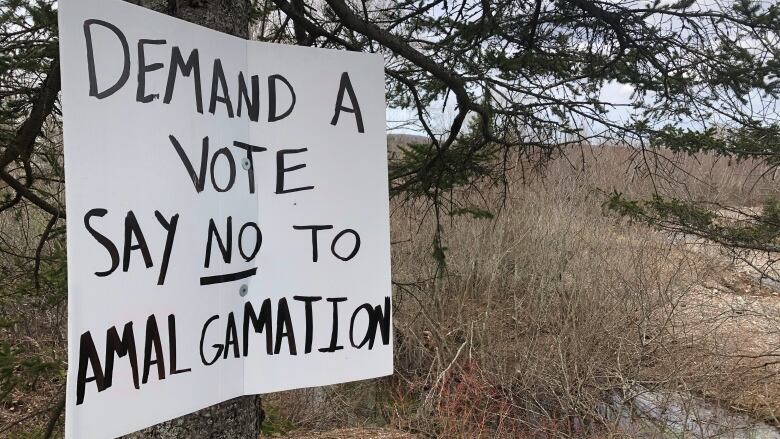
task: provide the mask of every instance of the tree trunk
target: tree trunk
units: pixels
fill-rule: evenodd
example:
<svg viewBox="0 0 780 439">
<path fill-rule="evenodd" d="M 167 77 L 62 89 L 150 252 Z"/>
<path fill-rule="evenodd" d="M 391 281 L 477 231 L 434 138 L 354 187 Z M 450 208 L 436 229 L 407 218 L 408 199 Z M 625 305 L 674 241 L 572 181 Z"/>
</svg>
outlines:
<svg viewBox="0 0 780 439">
<path fill-rule="evenodd" d="M 263 417 L 260 396 L 246 396 L 233 399 L 182 417 L 146 429 L 126 436 L 125 439 L 144 439 L 148 438 L 173 439 L 258 439 Z M 174 16 L 196 24 L 244 38 L 248 38 L 250 7 L 250 0 L 127 0 L 132 3 Z"/>
<path fill-rule="evenodd" d="M 123 437 L 126 439 L 255 439 L 259 436 L 263 417 L 259 396 L 246 396 L 237 398 L 212 406 L 191 414 L 159 424 Z"/>
</svg>

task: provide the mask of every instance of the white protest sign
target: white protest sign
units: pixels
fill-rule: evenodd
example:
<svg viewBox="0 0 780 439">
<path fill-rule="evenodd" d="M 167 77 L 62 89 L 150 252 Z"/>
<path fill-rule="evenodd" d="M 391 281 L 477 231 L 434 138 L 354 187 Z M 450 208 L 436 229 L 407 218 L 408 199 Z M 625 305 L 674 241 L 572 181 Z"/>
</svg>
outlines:
<svg viewBox="0 0 780 439">
<path fill-rule="evenodd" d="M 237 396 L 377 377 L 392 373 L 392 335 L 388 189 L 386 151 L 383 60 L 382 56 L 244 41 L 117 0 L 61 0 L 59 7 L 68 227 L 69 347 L 66 435 L 71 438 L 98 438 L 119 436 Z"/>
</svg>

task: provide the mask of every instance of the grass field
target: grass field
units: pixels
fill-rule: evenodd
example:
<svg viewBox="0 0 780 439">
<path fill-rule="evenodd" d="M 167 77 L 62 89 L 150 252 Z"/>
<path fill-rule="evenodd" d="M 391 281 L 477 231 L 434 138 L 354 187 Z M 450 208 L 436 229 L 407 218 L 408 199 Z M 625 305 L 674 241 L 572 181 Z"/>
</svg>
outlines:
<svg viewBox="0 0 780 439">
<path fill-rule="evenodd" d="M 480 200 L 482 207 L 497 213 L 494 219 L 447 217 L 442 222 L 447 265 L 442 269 L 432 255 L 434 220 L 425 202 L 395 203 L 392 217 L 395 296 L 396 375 L 378 384 L 368 383 L 273 395 L 265 400 L 294 426 L 319 429 L 342 424 L 385 424 L 430 437 L 640 437 L 736 435 L 755 421 L 779 426 L 780 292 L 758 278 L 746 260 L 770 269 L 773 255 L 743 253 L 738 256 L 709 242 L 657 231 L 615 216 L 603 207 L 607 195 L 615 191 L 642 198 L 657 192 L 678 198 L 755 207 L 780 194 L 780 184 L 752 162 L 731 163 L 708 156 L 653 156 L 651 161 L 625 148 L 574 150 L 547 165 L 542 174 L 521 174 L 517 165 L 505 200 L 498 195 L 504 188 L 485 186 L 475 193 L 455 195 Z M 684 429 L 676 418 L 654 412 L 676 409 L 686 420 Z M 643 413 L 649 397 L 658 410 Z"/>
</svg>

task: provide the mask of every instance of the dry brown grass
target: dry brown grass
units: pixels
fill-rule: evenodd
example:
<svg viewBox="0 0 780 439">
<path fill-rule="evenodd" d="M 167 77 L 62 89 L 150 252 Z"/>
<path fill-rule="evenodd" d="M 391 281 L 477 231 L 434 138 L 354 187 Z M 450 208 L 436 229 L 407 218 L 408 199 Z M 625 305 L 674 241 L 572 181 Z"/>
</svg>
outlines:
<svg viewBox="0 0 780 439">
<path fill-rule="evenodd" d="M 769 364 L 779 349 L 780 307 L 770 291 L 737 274 L 734 264 L 718 252 L 702 252 L 670 236 L 610 215 L 602 209 L 605 193 L 617 191 L 642 198 L 656 192 L 685 199 L 753 206 L 780 194 L 780 185 L 753 163 L 736 163 L 710 157 L 645 156 L 620 147 L 573 152 L 547 165 L 543 176 L 526 174 L 524 184 L 517 174 L 499 216 L 491 221 L 460 217 L 443 220 L 444 245 L 448 248 L 444 273 L 432 256 L 433 220 L 424 205 L 395 203 L 392 220 L 395 293 L 396 375 L 380 384 L 365 383 L 274 396 L 266 400 L 284 410 L 297 403 L 307 410 L 291 410 L 297 426 L 320 427 L 344 422 L 388 424 L 429 437 L 653 437 L 658 431 L 652 422 L 620 420 L 614 413 L 632 411 L 637 385 L 654 392 L 670 392 L 732 409 L 746 410 L 758 418 L 776 423 L 780 408 L 778 366 Z M 485 199 L 493 199 L 499 188 L 481 187 Z M 754 292 L 738 307 L 746 288 Z"/>
</svg>

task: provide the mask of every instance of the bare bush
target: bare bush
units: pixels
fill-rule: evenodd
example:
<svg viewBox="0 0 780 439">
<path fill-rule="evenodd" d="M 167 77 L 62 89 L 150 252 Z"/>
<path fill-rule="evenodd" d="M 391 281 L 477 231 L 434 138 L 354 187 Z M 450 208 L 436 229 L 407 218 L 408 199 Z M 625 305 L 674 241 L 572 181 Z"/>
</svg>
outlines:
<svg viewBox="0 0 780 439">
<path fill-rule="evenodd" d="M 575 437 L 634 436 L 677 428 L 679 413 L 686 413 L 685 431 L 695 431 L 691 425 L 724 421 L 725 417 L 705 421 L 702 406 L 746 411 L 763 420 L 777 423 L 777 366 L 772 364 L 780 344 L 775 331 L 780 325 L 780 304 L 765 288 L 739 276 L 730 260 L 668 235 L 611 215 L 602 208 L 605 193 L 615 190 L 644 196 L 660 190 L 676 196 L 727 202 L 759 203 L 778 192 L 777 184 L 749 163 L 729 163 L 714 158 L 666 155 L 651 163 L 622 148 L 581 155 L 582 162 L 561 158 L 548 164 L 543 176 L 519 176 L 506 188 L 485 186 L 477 188 L 484 207 L 502 213 L 492 220 L 462 216 L 440 219 L 446 258 L 443 267 L 434 256 L 435 216 L 424 203 L 396 202 L 393 213 L 396 374 L 369 392 L 366 384 L 338 386 L 315 392 L 323 413 L 334 411 L 354 423 L 386 423 L 431 437 Z M 298 426 L 317 428 L 335 424 L 332 419 L 319 418 L 309 410 L 307 419 L 295 418 Z M 698 426 L 704 438 L 716 428 L 709 424 Z M 672 408 L 677 418 L 652 414 Z M 756 174 L 752 188 L 742 183 Z M 267 400 L 287 407 L 291 401 Z M 643 413 L 648 404 L 662 405 Z"/>
</svg>

